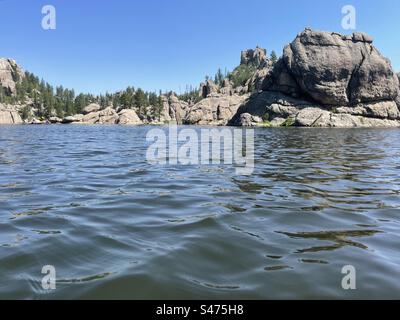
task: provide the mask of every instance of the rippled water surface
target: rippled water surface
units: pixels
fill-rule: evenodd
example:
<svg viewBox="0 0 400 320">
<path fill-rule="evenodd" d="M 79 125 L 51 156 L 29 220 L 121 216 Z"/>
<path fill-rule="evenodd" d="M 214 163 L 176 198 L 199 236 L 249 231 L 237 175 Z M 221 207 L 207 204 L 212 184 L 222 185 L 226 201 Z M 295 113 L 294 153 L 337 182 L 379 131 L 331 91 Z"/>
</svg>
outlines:
<svg viewBox="0 0 400 320">
<path fill-rule="evenodd" d="M 400 129 L 256 129 L 256 161 L 254 175 L 239 177 L 231 166 L 157 166 L 146 163 L 145 156 L 147 145 L 145 137 L 149 127 L 87 126 L 0 126 L 0 298 L 70 299 L 105 298 L 141 299 L 188 298 L 264 299 L 269 298 L 400 298 Z M 43 290 L 41 284 L 43 265 L 54 265 L 57 272 L 57 289 L 51 292 Z M 341 286 L 344 265 L 353 265 L 357 271 L 357 291 L 344 291 Z"/>
</svg>

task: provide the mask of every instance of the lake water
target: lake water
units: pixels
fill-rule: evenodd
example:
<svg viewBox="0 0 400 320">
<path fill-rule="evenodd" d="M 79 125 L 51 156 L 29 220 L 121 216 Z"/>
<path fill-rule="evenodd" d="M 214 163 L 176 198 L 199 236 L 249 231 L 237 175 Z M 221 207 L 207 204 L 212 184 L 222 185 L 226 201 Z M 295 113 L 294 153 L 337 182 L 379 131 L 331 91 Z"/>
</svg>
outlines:
<svg viewBox="0 0 400 320">
<path fill-rule="evenodd" d="M 400 298 L 400 129 L 255 129 L 255 168 L 252 176 L 238 176 L 230 165 L 204 166 L 160 166 L 147 164 L 145 156 L 148 145 L 145 139 L 148 127 L 94 126 L 0 126 L 0 298 L 68 299 L 75 298 L 172 299 L 176 298 L 235 299 Z M 50 291 L 42 289 L 42 268 L 45 264 L 56 267 L 57 289 Z M 343 290 L 341 283 L 344 276 L 341 272 L 345 265 L 352 265 L 356 270 L 356 290 Z"/>
</svg>

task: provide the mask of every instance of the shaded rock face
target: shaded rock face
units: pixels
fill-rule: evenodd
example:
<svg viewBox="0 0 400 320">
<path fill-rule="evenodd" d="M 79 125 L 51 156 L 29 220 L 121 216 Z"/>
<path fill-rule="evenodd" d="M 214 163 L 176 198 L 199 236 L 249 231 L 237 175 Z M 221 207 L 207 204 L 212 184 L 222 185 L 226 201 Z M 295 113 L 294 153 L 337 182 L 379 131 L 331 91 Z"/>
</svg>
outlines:
<svg viewBox="0 0 400 320">
<path fill-rule="evenodd" d="M 16 95 L 16 84 L 24 75 L 22 70 L 13 59 L 8 59 L 0 58 L 0 86 L 5 89 L 6 94 L 11 95 Z"/>
<path fill-rule="evenodd" d="M 295 79 L 289 71 L 283 59 L 279 59 L 272 70 L 271 69 L 264 79 L 262 84 L 261 89 L 265 91 L 275 91 L 284 93 L 289 95 L 293 97 L 298 97 L 302 94 L 299 86 Z"/>
<path fill-rule="evenodd" d="M 21 124 L 24 122 L 23 121 L 19 113 L 14 109 L 4 106 L 0 104 L 0 124 Z"/>
<path fill-rule="evenodd" d="M 256 126 L 261 123 L 262 123 L 262 119 L 260 117 L 254 116 L 248 113 L 244 113 L 240 115 L 240 126 L 245 127 L 252 127 Z"/>
<path fill-rule="evenodd" d="M 257 69 L 250 79 L 246 82 L 245 87 L 247 87 L 247 91 L 251 92 L 252 91 L 258 91 L 262 90 L 264 81 L 265 81 L 266 77 L 270 75 L 272 70 L 272 69 L 271 65 L 267 65 L 267 66 L 261 69 Z"/>
<path fill-rule="evenodd" d="M 200 101 L 200 102 L 191 107 L 188 111 L 184 121 L 185 124 L 212 125 L 226 125 L 237 112 L 238 108 L 245 102 L 249 95 L 243 95 L 241 96 L 233 94 L 235 95 L 220 95 L 209 97 Z"/>
<path fill-rule="evenodd" d="M 289 126 L 314 127 L 340 127 L 344 128 L 353 127 L 400 127 L 400 116 L 399 111 L 396 105 L 393 101 L 386 101 L 367 104 L 360 104 L 354 107 L 345 107 L 331 108 L 307 101 L 294 98 L 283 94 L 279 92 L 265 91 L 260 93 L 252 95 L 238 110 L 238 111 L 229 123 L 230 125 L 241 126 L 258 126 L 257 122 L 249 120 L 249 116 L 263 118 L 268 118 L 270 126 Z M 242 115 L 246 115 L 244 119 Z"/>
<path fill-rule="evenodd" d="M 287 118 L 292 117 L 298 113 L 301 109 L 315 106 L 315 104 L 302 100 L 296 99 L 279 92 L 268 91 L 264 91 L 252 95 L 240 106 L 237 112 L 229 122 L 228 125 L 240 126 L 242 125 L 241 114 L 247 113 L 257 117 L 264 118 L 266 117 L 271 121 L 277 118 L 286 120 Z"/>
<path fill-rule="evenodd" d="M 364 34 L 356 33 L 351 36 L 345 36 L 335 33 L 321 32 L 307 29 L 299 34 L 293 42 L 284 49 L 283 57 L 276 69 L 273 80 L 265 83 L 264 89 L 271 90 L 276 90 L 293 95 L 307 97 L 318 103 L 323 105 L 340 106 L 396 99 L 399 89 L 399 80 L 393 71 L 389 61 L 382 56 L 372 44 L 372 38 Z"/>
</svg>

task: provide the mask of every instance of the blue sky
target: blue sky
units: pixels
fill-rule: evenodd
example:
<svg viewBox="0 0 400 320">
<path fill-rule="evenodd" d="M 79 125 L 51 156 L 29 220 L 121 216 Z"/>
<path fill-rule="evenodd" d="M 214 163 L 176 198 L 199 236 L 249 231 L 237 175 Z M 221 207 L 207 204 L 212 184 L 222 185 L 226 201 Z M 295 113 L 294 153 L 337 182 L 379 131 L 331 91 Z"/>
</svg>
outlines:
<svg viewBox="0 0 400 320">
<path fill-rule="evenodd" d="M 1 31 L 0 56 L 14 58 L 25 69 L 36 74 L 54 85 L 62 85 L 80 92 L 100 93 L 117 91 L 131 85 L 148 90 L 168 90 L 183 91 L 188 84 L 197 85 L 207 75 L 213 75 L 219 67 L 230 70 L 239 63 L 241 50 L 258 45 L 281 54 L 283 47 L 295 38 L 296 34 L 306 27 L 344 33 L 350 33 L 341 28 L 342 7 L 347 4 L 353 4 L 357 10 L 357 31 L 367 32 L 376 38 L 375 44 L 380 51 L 391 60 L 395 69 L 400 72 L 400 1 L 396 0 L 343 0 L 286 0 L 282 1 L 256 0 L 239 1 L 235 0 L 130 0 L 45 0 L 0 0 L 0 27 Z M 41 27 L 42 7 L 48 4 L 54 5 L 57 11 L 57 29 L 44 31 Z"/>
</svg>

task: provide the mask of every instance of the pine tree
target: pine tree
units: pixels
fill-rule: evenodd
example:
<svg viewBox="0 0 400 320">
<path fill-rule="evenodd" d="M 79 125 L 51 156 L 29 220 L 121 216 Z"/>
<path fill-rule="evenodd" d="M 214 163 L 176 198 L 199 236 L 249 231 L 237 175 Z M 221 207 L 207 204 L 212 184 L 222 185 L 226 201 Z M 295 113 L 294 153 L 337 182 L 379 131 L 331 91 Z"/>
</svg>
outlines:
<svg viewBox="0 0 400 320">
<path fill-rule="evenodd" d="M 273 64 L 275 64 L 277 62 L 278 58 L 276 52 L 273 50 L 270 55 L 270 58 Z"/>
</svg>

